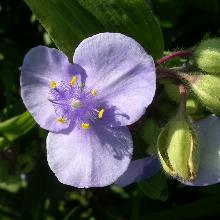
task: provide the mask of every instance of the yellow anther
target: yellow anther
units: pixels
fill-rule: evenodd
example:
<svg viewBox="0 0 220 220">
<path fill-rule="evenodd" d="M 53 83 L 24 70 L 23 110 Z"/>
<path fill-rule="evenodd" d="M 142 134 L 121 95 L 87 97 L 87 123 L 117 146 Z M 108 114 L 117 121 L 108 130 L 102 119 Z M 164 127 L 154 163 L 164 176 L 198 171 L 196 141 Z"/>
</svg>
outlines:
<svg viewBox="0 0 220 220">
<path fill-rule="evenodd" d="M 83 129 L 90 129 L 90 124 L 88 123 L 82 123 L 81 125 Z"/>
<path fill-rule="evenodd" d="M 73 76 L 70 82 L 70 83 L 72 87 L 76 84 L 77 78 L 76 76 Z"/>
<path fill-rule="evenodd" d="M 99 119 L 103 118 L 104 112 L 106 110 L 102 109 L 98 112 L 98 117 Z"/>
<path fill-rule="evenodd" d="M 57 88 L 55 87 L 57 86 L 55 81 L 51 81 L 50 84 L 51 88 L 53 89 Z"/>
<path fill-rule="evenodd" d="M 97 91 L 94 89 L 93 88 L 91 92 L 93 96 L 96 96 L 97 95 Z"/>
<path fill-rule="evenodd" d="M 62 117 L 61 117 L 57 119 L 57 123 L 58 122 L 62 124 L 66 123 L 66 119 Z"/>
</svg>

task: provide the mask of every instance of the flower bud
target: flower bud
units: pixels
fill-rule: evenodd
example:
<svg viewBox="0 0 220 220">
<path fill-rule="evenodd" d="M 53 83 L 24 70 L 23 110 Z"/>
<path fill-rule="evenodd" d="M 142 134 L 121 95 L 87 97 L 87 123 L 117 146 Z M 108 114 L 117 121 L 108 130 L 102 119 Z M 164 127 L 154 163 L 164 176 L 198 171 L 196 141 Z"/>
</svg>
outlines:
<svg viewBox="0 0 220 220">
<path fill-rule="evenodd" d="M 198 147 L 196 134 L 190 124 L 189 120 L 187 120 L 187 116 L 185 115 L 185 111 L 183 111 L 181 105 L 177 115 L 172 119 L 168 123 L 163 129 L 158 138 L 158 142 L 157 144 L 159 157 L 162 165 L 164 169 L 169 175 L 177 177 L 186 180 L 193 180 L 196 176 L 198 168 L 199 162 L 199 147 Z"/>
<path fill-rule="evenodd" d="M 195 50 L 195 59 L 197 64 L 200 69 L 209 73 L 213 73 L 216 74 L 220 73 L 220 39 L 208 39 L 210 40 L 205 40 L 200 43 Z"/>
<path fill-rule="evenodd" d="M 187 82 L 188 85 L 193 92 L 204 106 L 205 106 L 213 113 L 220 115 L 220 75 L 190 75 L 185 75 L 184 77 Z"/>
</svg>

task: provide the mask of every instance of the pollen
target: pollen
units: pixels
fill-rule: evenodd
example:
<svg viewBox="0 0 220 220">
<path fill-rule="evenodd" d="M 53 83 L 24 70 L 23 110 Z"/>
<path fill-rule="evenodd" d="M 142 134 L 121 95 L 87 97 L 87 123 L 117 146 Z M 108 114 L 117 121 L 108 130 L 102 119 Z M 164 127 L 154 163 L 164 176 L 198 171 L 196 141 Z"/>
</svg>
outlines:
<svg viewBox="0 0 220 220">
<path fill-rule="evenodd" d="M 77 80 L 77 77 L 75 76 L 73 76 L 70 82 L 70 84 L 72 87 L 76 84 Z"/>
<path fill-rule="evenodd" d="M 50 81 L 50 87 L 53 89 L 57 88 L 55 87 L 57 86 L 55 81 Z"/>
<path fill-rule="evenodd" d="M 90 129 L 90 124 L 88 123 L 82 123 L 81 125 L 83 129 Z"/>
<path fill-rule="evenodd" d="M 57 123 L 58 122 L 62 124 L 66 123 L 66 119 L 62 117 L 61 117 L 57 119 Z"/>
<path fill-rule="evenodd" d="M 102 119 L 104 115 L 104 111 L 106 110 L 102 109 L 98 112 L 98 118 L 101 119 Z"/>
<path fill-rule="evenodd" d="M 94 89 L 92 89 L 91 93 L 94 97 L 95 96 L 97 95 L 97 91 Z"/>
</svg>

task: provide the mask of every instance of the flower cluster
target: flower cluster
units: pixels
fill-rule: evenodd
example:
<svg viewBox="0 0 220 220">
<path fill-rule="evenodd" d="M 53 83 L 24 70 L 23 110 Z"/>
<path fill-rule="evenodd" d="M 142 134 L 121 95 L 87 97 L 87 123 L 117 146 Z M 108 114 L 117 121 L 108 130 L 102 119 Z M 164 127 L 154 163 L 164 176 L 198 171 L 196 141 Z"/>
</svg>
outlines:
<svg viewBox="0 0 220 220">
<path fill-rule="evenodd" d="M 186 112 L 186 90 L 180 89 L 180 106 L 176 116 L 172 118 L 162 130 L 158 138 L 157 148 L 160 162 L 166 173 L 187 185 L 194 186 L 203 186 L 215 184 L 220 182 L 220 140 L 219 136 L 220 122 L 220 118 L 216 116 L 220 114 L 220 89 L 219 85 L 220 79 L 220 68 L 219 64 L 220 58 L 220 39 L 209 39 L 201 42 L 194 50 L 194 62 L 198 65 L 195 70 L 195 66 L 191 68 L 193 72 L 183 72 L 178 75 L 182 83 L 179 88 L 184 88 L 183 83 L 193 94 L 195 99 L 199 101 L 206 108 L 215 115 L 210 115 L 192 124 Z M 149 158 L 133 161 L 125 174 L 118 179 L 117 184 L 121 186 L 125 186 L 131 183 L 136 182 L 148 177 L 149 170 L 147 165 L 149 162 Z M 181 52 L 180 50 L 179 54 L 175 52 L 171 55 L 161 59 L 159 63 L 162 63 L 167 60 L 176 55 L 192 55 L 192 52 Z M 156 158 L 155 165 L 160 163 Z M 190 70 L 190 64 L 187 68 Z"/>
<path fill-rule="evenodd" d="M 197 61 L 198 68 L 209 73 L 198 73 L 177 75 L 178 80 L 183 81 L 180 85 L 180 106 L 177 113 L 162 130 L 158 138 L 157 149 L 158 155 L 132 161 L 133 145 L 132 139 L 128 126 L 139 120 L 153 100 L 156 88 L 156 71 L 153 59 L 134 39 L 118 33 L 101 33 L 88 38 L 81 42 L 74 52 L 73 63 L 70 63 L 67 57 L 61 51 L 41 46 L 31 49 L 25 56 L 21 71 L 21 93 L 24 104 L 40 126 L 49 131 L 47 139 L 47 157 L 49 165 L 61 183 L 81 188 L 106 186 L 115 182 L 122 187 L 151 176 L 160 170 L 162 166 L 166 173 L 187 185 L 200 186 L 214 184 L 220 182 L 220 140 L 218 132 L 220 127 L 220 118 L 213 115 L 192 124 L 186 112 L 187 91 L 186 87 L 190 87 L 197 99 L 213 113 L 219 114 L 220 110 L 219 102 L 220 98 L 216 91 L 220 90 L 219 84 L 220 78 L 218 74 L 219 70 L 219 64 L 220 54 L 220 44 L 218 40 L 203 42 L 195 53 Z M 162 58 L 158 64 L 160 65 L 174 56 L 192 55 L 191 51 L 186 52 L 177 52 L 170 56 Z M 211 54 L 213 58 L 208 62 L 206 58 Z M 169 76 L 167 69 L 163 76 Z"/>
</svg>

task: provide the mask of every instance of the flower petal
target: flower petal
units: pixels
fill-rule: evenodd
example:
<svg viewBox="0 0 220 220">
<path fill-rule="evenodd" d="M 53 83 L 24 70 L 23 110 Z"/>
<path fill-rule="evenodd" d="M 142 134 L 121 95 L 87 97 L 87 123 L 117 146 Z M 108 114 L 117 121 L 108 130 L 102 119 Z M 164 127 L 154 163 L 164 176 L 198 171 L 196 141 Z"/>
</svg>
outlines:
<svg viewBox="0 0 220 220">
<path fill-rule="evenodd" d="M 220 130 L 220 118 L 214 115 L 211 115 L 201 120 L 196 123 L 197 129 L 199 136 L 200 149 L 201 153 L 199 170 L 197 176 L 197 178 L 193 181 L 187 181 L 179 180 L 182 182 L 187 185 L 196 186 L 203 186 L 215 184 L 219 182 L 220 182 L 220 134 L 219 136 Z"/>
<path fill-rule="evenodd" d="M 22 67 L 20 80 L 21 84 L 21 94 L 23 101 L 25 105 L 36 121 L 41 127 L 51 131 L 58 131 L 67 127 L 68 127 L 68 123 L 63 124 L 57 123 L 57 116 L 54 109 L 53 105 L 49 102 L 48 98 L 50 87 L 50 82 L 53 81 L 69 80 L 72 75 L 80 74 L 84 71 L 77 65 L 72 65 L 68 62 L 68 58 L 60 51 L 55 49 L 48 48 L 43 46 L 39 46 L 30 50 L 25 57 Z"/>
<path fill-rule="evenodd" d="M 122 187 L 124 187 L 130 184 L 141 181 L 143 179 L 149 178 L 150 177 L 157 173 L 161 168 L 160 164 L 157 158 L 158 157 L 152 156 L 151 157 L 147 157 L 145 158 L 132 161 L 129 166 L 125 173 L 121 176 L 119 178 L 116 182 L 116 184 Z"/>
<path fill-rule="evenodd" d="M 133 123 L 139 119 L 144 114 L 145 110 L 152 101 L 155 93 L 156 85 L 155 66 L 152 57 L 145 52 L 141 45 L 131 38 L 118 33 L 101 33 L 88 38 L 80 43 L 76 50 L 73 58 L 73 62 L 78 64 L 86 70 L 87 76 L 87 80 L 86 82 L 87 86 L 91 87 L 97 90 L 97 97 L 101 98 L 109 103 L 118 110 L 115 113 L 116 120 L 117 122 L 115 126 L 118 126 L 118 122 L 122 125 L 128 125 Z"/>
<path fill-rule="evenodd" d="M 60 134 L 49 133 L 47 140 L 47 152 L 48 162 L 50 167 L 60 181 L 65 184 L 81 188 L 96 187 L 106 186 L 116 181 L 120 175 L 124 173 L 130 163 L 133 147 L 131 136 L 127 127 L 112 128 L 100 127 L 92 127 L 88 130 L 81 129 L 76 126 L 70 133 L 58 133 Z"/>
</svg>

